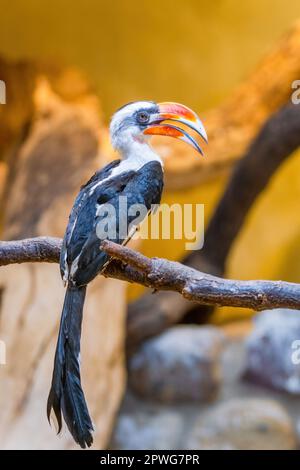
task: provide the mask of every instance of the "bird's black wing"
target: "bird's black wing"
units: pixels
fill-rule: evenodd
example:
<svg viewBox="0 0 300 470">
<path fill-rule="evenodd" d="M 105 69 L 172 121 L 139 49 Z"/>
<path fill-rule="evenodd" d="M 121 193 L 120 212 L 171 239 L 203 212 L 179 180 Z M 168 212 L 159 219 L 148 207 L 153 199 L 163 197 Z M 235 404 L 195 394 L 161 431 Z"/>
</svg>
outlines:
<svg viewBox="0 0 300 470">
<path fill-rule="evenodd" d="M 108 238 L 117 243 L 123 243 L 128 237 L 128 232 L 124 234 L 124 223 L 122 234 L 120 230 L 121 218 L 128 225 L 137 217 L 124 212 L 124 203 L 126 199 L 126 207 L 130 208 L 134 204 L 142 204 L 149 211 L 152 205 L 160 202 L 163 185 L 163 172 L 160 162 L 151 161 L 137 171 L 130 170 L 107 179 L 111 170 L 106 168 L 94 176 L 81 190 L 75 202 L 70 218 L 64 241 L 64 246 L 61 257 L 61 270 L 65 279 L 76 285 L 84 285 L 91 281 L 101 270 L 110 257 L 100 250 L 100 245 L 103 238 Z M 100 214 L 98 209 L 108 204 L 113 208 L 117 216 L 115 220 L 115 233 L 103 237 L 98 229 L 105 216 L 108 223 L 111 218 L 105 212 Z M 108 175 L 103 177 L 103 173 Z"/>
<path fill-rule="evenodd" d="M 91 202 L 89 195 L 90 188 L 95 184 L 100 182 L 109 177 L 113 169 L 120 164 L 120 160 L 114 160 L 93 175 L 81 188 L 76 198 L 70 214 L 68 223 L 64 237 L 60 258 L 60 268 L 63 279 L 67 280 L 68 276 L 68 264 L 72 263 L 72 259 L 75 259 L 75 253 L 80 251 L 82 245 L 85 241 L 89 228 L 92 229 L 93 217 L 88 217 L 89 208 L 91 207 Z M 87 208 L 86 226 L 78 223 Z"/>
<path fill-rule="evenodd" d="M 102 169 L 96 172 L 80 189 L 80 191 L 76 198 L 71 212 L 69 218 L 69 220 L 64 239 L 64 243 L 66 246 L 69 245 L 75 224 L 79 214 L 84 208 L 88 202 L 89 191 L 92 186 L 96 183 L 98 183 L 109 177 L 113 169 L 120 164 L 120 160 L 115 160 L 111 162 Z"/>
</svg>

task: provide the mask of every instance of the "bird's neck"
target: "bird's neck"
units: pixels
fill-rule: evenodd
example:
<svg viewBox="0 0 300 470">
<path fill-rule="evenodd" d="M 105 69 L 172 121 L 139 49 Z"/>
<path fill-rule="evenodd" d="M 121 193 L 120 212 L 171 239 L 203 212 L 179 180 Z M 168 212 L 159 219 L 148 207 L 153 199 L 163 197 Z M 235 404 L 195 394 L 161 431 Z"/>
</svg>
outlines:
<svg viewBox="0 0 300 470">
<path fill-rule="evenodd" d="M 132 141 L 129 145 L 125 147 L 120 150 L 121 156 L 123 161 L 130 165 L 131 164 L 141 167 L 145 164 L 151 161 L 158 161 L 163 167 L 163 162 L 161 158 L 154 150 L 147 141 Z"/>
</svg>

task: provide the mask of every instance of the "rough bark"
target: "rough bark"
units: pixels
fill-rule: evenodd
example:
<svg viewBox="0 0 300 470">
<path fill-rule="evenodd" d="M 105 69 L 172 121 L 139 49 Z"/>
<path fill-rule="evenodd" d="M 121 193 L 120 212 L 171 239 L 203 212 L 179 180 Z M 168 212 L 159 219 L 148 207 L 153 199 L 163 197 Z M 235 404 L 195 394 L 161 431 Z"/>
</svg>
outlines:
<svg viewBox="0 0 300 470">
<path fill-rule="evenodd" d="M 135 282 L 156 290 L 168 290 L 180 293 L 185 299 L 207 305 L 222 306 L 245 307 L 254 309 L 258 311 L 275 308 L 300 308 L 300 284 L 278 281 L 268 281 L 264 280 L 242 281 L 225 279 L 201 272 L 177 262 L 170 261 L 160 258 L 149 258 L 131 249 L 106 240 L 102 242 L 101 248 L 113 258 L 102 274 L 107 277 L 130 282 Z M 16 263 L 39 262 L 58 262 L 62 240 L 55 238 L 43 237 L 6 242 L 0 242 L 0 266 Z"/>
<path fill-rule="evenodd" d="M 62 239 L 53 237 L 36 237 L 38 238 L 33 238 L 14 241 L 0 241 L 0 266 L 6 266 L 12 264 L 19 264 L 27 262 L 42 262 L 55 263 L 59 262 L 59 257 L 62 243 Z"/>
</svg>

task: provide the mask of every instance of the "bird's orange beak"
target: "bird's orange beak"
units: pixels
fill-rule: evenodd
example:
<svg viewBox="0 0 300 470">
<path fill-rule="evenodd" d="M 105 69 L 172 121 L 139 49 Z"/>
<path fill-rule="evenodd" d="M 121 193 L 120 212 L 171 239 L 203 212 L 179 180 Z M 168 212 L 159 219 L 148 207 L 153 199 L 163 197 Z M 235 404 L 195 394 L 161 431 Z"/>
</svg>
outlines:
<svg viewBox="0 0 300 470">
<path fill-rule="evenodd" d="M 177 138 L 186 142 L 193 146 L 197 151 L 203 155 L 202 149 L 197 142 L 185 129 L 169 123 L 164 123 L 164 121 L 174 121 L 179 124 L 186 126 L 194 131 L 207 143 L 207 135 L 204 127 L 198 116 L 189 108 L 181 104 L 170 102 L 158 103 L 159 113 L 155 114 L 151 119 L 151 121 L 144 131 L 144 135 L 159 135 L 173 137 Z"/>
</svg>

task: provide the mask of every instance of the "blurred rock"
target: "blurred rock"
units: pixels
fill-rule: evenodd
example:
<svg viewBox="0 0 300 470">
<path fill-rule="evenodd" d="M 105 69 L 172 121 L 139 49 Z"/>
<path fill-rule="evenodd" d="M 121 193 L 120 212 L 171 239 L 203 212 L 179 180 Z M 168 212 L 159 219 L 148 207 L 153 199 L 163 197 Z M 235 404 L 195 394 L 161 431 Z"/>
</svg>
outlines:
<svg viewBox="0 0 300 470">
<path fill-rule="evenodd" d="M 183 426 L 183 417 L 174 411 L 162 411 L 154 414 L 152 413 L 140 412 L 132 414 L 124 414 L 119 417 L 112 441 L 111 448 L 119 450 L 161 450 L 165 449 L 172 450 L 178 448 L 179 437 L 182 432 Z"/>
<path fill-rule="evenodd" d="M 225 340 L 224 334 L 217 327 L 187 326 L 176 326 L 165 332 L 159 336 L 145 342 L 129 361 L 129 383 L 133 390 L 142 396 L 166 403 L 188 400 L 202 401 L 214 398 L 220 386 L 221 381 L 220 364 L 220 356 Z"/>
<path fill-rule="evenodd" d="M 293 450 L 296 446 L 296 438 L 291 419 L 285 410 L 280 404 L 273 400 L 253 399 L 243 398 L 245 399 L 233 399 L 218 405 L 204 415 L 198 418 L 190 435 L 188 436 L 185 448 L 206 450 L 210 449 L 221 450 L 273 450 Z"/>
<path fill-rule="evenodd" d="M 255 318 L 255 327 L 246 342 L 246 364 L 245 377 L 251 381 L 293 394 L 300 394 L 300 356 L 299 352 L 300 348 L 300 311 L 286 309 L 266 310 Z"/>
</svg>

